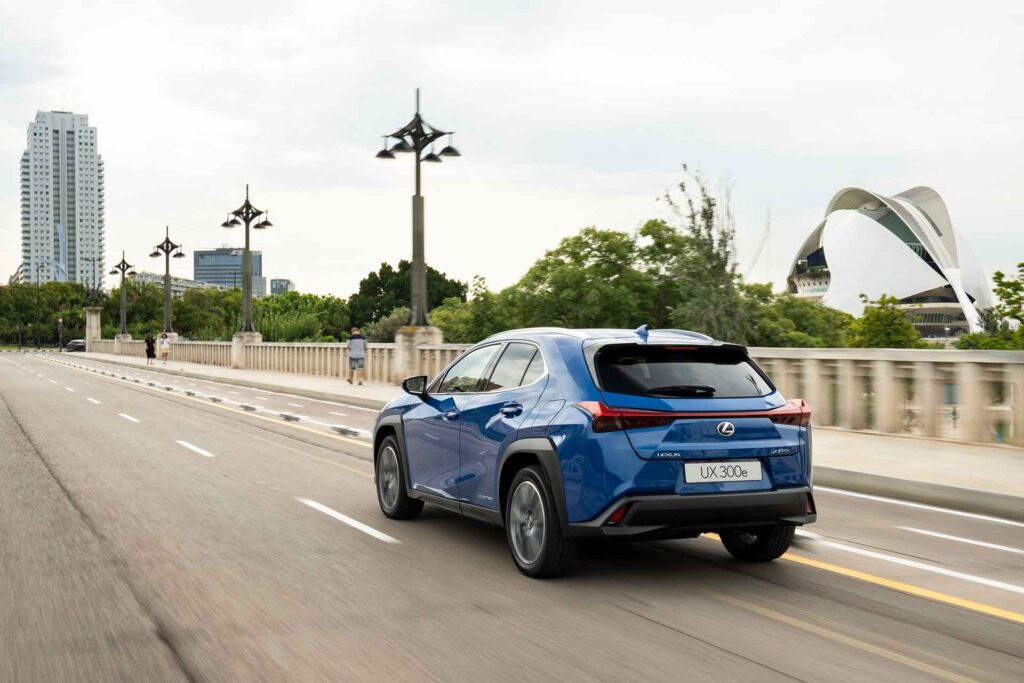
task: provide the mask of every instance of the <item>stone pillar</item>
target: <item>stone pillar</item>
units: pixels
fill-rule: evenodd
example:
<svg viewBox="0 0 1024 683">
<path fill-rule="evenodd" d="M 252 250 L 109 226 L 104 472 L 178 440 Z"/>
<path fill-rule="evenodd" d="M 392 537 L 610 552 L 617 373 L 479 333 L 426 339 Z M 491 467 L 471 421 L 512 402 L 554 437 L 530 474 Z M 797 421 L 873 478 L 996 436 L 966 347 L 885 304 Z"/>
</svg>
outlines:
<svg viewBox="0 0 1024 683">
<path fill-rule="evenodd" d="M 979 363 L 965 362 L 957 363 L 958 405 L 959 418 L 957 428 L 957 432 L 963 440 L 974 442 L 987 441 L 986 411 L 988 403 L 988 395 L 983 378 L 982 367 Z"/>
<path fill-rule="evenodd" d="M 922 436 L 933 437 L 938 435 L 938 423 L 940 400 L 939 393 L 940 389 L 936 375 L 936 367 L 934 363 L 925 361 L 917 361 L 914 366 L 915 402 L 922 429 Z"/>
<path fill-rule="evenodd" d="M 1018 446 L 1024 446 L 1024 365 L 1017 363 L 1005 365 L 1006 379 L 1011 401 L 1011 443 Z"/>
<path fill-rule="evenodd" d="M 86 351 L 89 352 L 93 351 L 93 344 L 101 339 L 101 317 L 102 307 L 85 307 L 84 309 L 86 322 L 85 331 Z"/>
<path fill-rule="evenodd" d="M 443 334 L 439 328 L 428 326 L 414 326 L 410 325 L 399 328 L 395 337 L 396 350 L 395 359 L 396 370 L 400 378 L 409 377 L 427 373 L 427 369 L 418 367 L 418 346 L 443 343 Z M 391 381 L 391 377 L 384 380 Z"/>
<path fill-rule="evenodd" d="M 831 397 L 831 388 L 824 361 L 818 359 L 808 358 L 803 361 L 805 394 L 804 398 L 812 412 L 812 420 L 815 425 L 824 426 L 833 424 Z"/>
<path fill-rule="evenodd" d="M 129 352 L 127 342 L 132 341 L 132 337 L 129 333 L 121 334 L 120 333 L 114 336 L 114 351 L 115 355 L 127 355 Z"/>
<path fill-rule="evenodd" d="M 864 425 L 864 399 L 862 395 L 862 383 L 857 375 L 856 361 L 849 359 L 838 360 L 839 391 L 838 412 L 838 421 L 840 427 L 848 429 L 862 429 Z"/>
<path fill-rule="evenodd" d="M 231 357 L 231 368 L 241 369 L 246 367 L 246 345 L 251 344 L 258 344 L 262 343 L 262 335 L 257 332 L 236 332 L 232 338 Z"/>
<path fill-rule="evenodd" d="M 872 362 L 872 379 L 875 396 L 874 413 L 874 429 L 884 432 L 893 433 L 900 431 L 900 385 L 896 375 L 896 366 L 893 361 L 883 360 L 877 360 Z"/>
</svg>

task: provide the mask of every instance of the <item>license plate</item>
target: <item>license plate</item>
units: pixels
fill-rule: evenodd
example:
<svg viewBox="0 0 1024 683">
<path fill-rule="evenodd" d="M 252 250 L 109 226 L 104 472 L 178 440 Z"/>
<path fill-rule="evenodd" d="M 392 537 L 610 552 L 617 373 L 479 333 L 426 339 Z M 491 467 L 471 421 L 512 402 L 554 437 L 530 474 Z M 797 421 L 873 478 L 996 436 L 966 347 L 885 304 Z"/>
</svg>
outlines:
<svg viewBox="0 0 1024 683">
<path fill-rule="evenodd" d="M 685 481 L 689 483 L 758 481 L 762 479 L 761 461 L 753 460 L 751 461 L 721 461 L 690 463 L 684 465 Z"/>
</svg>

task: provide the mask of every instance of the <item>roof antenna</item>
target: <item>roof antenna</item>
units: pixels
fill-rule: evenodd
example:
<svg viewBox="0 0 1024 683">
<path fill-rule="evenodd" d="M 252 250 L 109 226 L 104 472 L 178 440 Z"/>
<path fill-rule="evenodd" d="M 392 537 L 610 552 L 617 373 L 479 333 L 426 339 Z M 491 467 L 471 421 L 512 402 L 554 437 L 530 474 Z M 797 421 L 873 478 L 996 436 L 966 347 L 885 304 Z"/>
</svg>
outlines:
<svg viewBox="0 0 1024 683">
<path fill-rule="evenodd" d="M 649 332 L 647 324 L 643 324 L 634 331 L 637 336 L 641 338 L 642 343 L 647 343 Z"/>
</svg>

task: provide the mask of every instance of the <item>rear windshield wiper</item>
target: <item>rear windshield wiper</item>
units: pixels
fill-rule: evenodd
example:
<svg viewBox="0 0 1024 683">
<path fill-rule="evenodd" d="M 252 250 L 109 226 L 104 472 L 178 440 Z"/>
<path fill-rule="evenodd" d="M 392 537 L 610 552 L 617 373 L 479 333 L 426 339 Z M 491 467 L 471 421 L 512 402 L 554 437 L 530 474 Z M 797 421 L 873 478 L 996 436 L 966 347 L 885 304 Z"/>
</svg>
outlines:
<svg viewBox="0 0 1024 683">
<path fill-rule="evenodd" d="M 667 395 L 690 396 L 709 396 L 714 395 L 716 388 L 709 385 L 673 385 L 671 386 L 657 387 L 646 390 L 646 393 L 650 395 Z"/>
</svg>

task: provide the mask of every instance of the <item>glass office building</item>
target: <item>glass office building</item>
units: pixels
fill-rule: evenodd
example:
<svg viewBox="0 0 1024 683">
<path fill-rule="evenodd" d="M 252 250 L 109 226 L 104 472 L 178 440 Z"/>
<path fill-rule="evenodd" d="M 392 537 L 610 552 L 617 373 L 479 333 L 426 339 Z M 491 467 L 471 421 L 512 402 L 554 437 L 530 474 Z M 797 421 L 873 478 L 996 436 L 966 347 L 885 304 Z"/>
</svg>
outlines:
<svg viewBox="0 0 1024 683">
<path fill-rule="evenodd" d="M 197 250 L 193 252 L 194 264 L 194 280 L 227 287 L 241 288 L 243 280 L 243 249 L 239 248 L 223 247 L 209 250 Z M 262 270 L 262 252 L 252 251 L 253 280 L 252 285 L 253 296 L 258 298 L 267 295 L 267 282 Z"/>
</svg>

